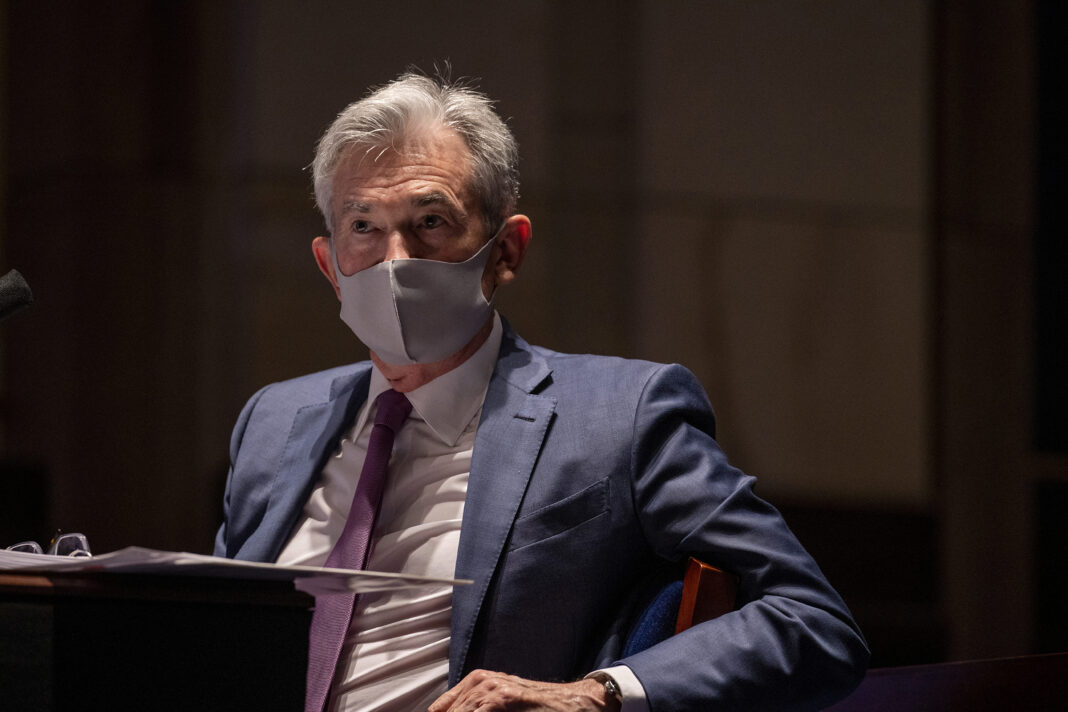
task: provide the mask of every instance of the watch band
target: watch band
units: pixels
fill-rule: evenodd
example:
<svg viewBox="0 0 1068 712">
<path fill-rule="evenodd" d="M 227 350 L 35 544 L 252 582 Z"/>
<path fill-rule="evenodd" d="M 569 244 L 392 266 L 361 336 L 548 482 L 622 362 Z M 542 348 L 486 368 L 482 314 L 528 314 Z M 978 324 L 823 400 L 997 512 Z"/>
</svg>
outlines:
<svg viewBox="0 0 1068 712">
<path fill-rule="evenodd" d="M 623 701 L 622 692 L 616 680 L 606 673 L 600 672 L 588 676 L 603 684 L 608 695 L 615 698 L 621 705 Z"/>
</svg>

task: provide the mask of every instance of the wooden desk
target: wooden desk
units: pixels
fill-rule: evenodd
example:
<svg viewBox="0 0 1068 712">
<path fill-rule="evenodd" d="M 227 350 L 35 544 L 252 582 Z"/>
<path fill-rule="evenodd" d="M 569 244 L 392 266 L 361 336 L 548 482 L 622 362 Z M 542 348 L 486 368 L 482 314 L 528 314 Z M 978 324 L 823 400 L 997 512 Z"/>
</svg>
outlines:
<svg viewBox="0 0 1068 712">
<path fill-rule="evenodd" d="M 295 591 L 290 582 L 230 581 L 223 579 L 105 573 L 32 575 L 0 573 L 0 708 L 12 712 L 46 712 L 50 710 L 193 710 L 302 709 L 312 597 Z"/>
</svg>

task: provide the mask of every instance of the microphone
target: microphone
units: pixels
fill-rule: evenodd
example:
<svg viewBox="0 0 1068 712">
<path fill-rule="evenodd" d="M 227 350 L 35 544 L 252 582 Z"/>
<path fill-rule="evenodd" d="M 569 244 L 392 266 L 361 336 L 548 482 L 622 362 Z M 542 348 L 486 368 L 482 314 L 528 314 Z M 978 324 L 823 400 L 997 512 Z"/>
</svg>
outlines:
<svg viewBox="0 0 1068 712">
<path fill-rule="evenodd" d="M 33 296 L 29 286 L 21 274 L 16 269 L 12 269 L 0 278 L 0 322 L 8 317 L 33 303 Z"/>
</svg>

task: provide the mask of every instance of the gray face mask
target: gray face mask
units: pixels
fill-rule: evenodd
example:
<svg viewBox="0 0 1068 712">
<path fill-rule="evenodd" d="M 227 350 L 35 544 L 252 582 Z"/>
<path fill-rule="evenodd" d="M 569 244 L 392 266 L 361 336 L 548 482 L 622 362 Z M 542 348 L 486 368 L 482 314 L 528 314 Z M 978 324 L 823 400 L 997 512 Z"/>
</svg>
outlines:
<svg viewBox="0 0 1068 712">
<path fill-rule="evenodd" d="M 482 288 L 482 276 L 496 239 L 496 235 L 474 255 L 464 262 L 453 263 L 424 259 L 397 259 L 383 262 L 347 276 L 339 268 L 333 239 L 331 239 L 331 253 L 340 291 L 341 318 L 364 344 L 386 363 L 401 365 L 436 362 L 454 354 L 466 345 L 486 322 L 493 310 L 493 298 L 486 300 Z"/>
</svg>

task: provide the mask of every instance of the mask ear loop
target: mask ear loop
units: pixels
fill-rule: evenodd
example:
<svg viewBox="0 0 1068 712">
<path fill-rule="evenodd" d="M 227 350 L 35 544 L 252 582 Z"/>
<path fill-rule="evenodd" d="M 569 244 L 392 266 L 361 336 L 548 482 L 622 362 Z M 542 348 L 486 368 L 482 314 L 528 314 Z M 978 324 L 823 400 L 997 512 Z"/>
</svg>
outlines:
<svg viewBox="0 0 1068 712">
<path fill-rule="evenodd" d="M 339 282 L 341 277 L 350 275 L 345 275 L 341 272 L 336 253 L 336 240 L 332 234 L 328 239 L 330 247 L 331 257 L 335 272 L 335 277 Z"/>
<path fill-rule="evenodd" d="M 495 244 L 497 240 L 506 227 L 508 222 L 508 218 L 505 218 L 497 230 L 480 250 L 486 249 L 486 246 Z M 498 286 L 495 282 L 493 286 L 493 291 L 486 300 L 490 305 L 494 305 L 494 299 Z M 490 259 L 487 256 L 487 265 Z M 493 250 L 491 246 L 489 250 Z"/>
</svg>

